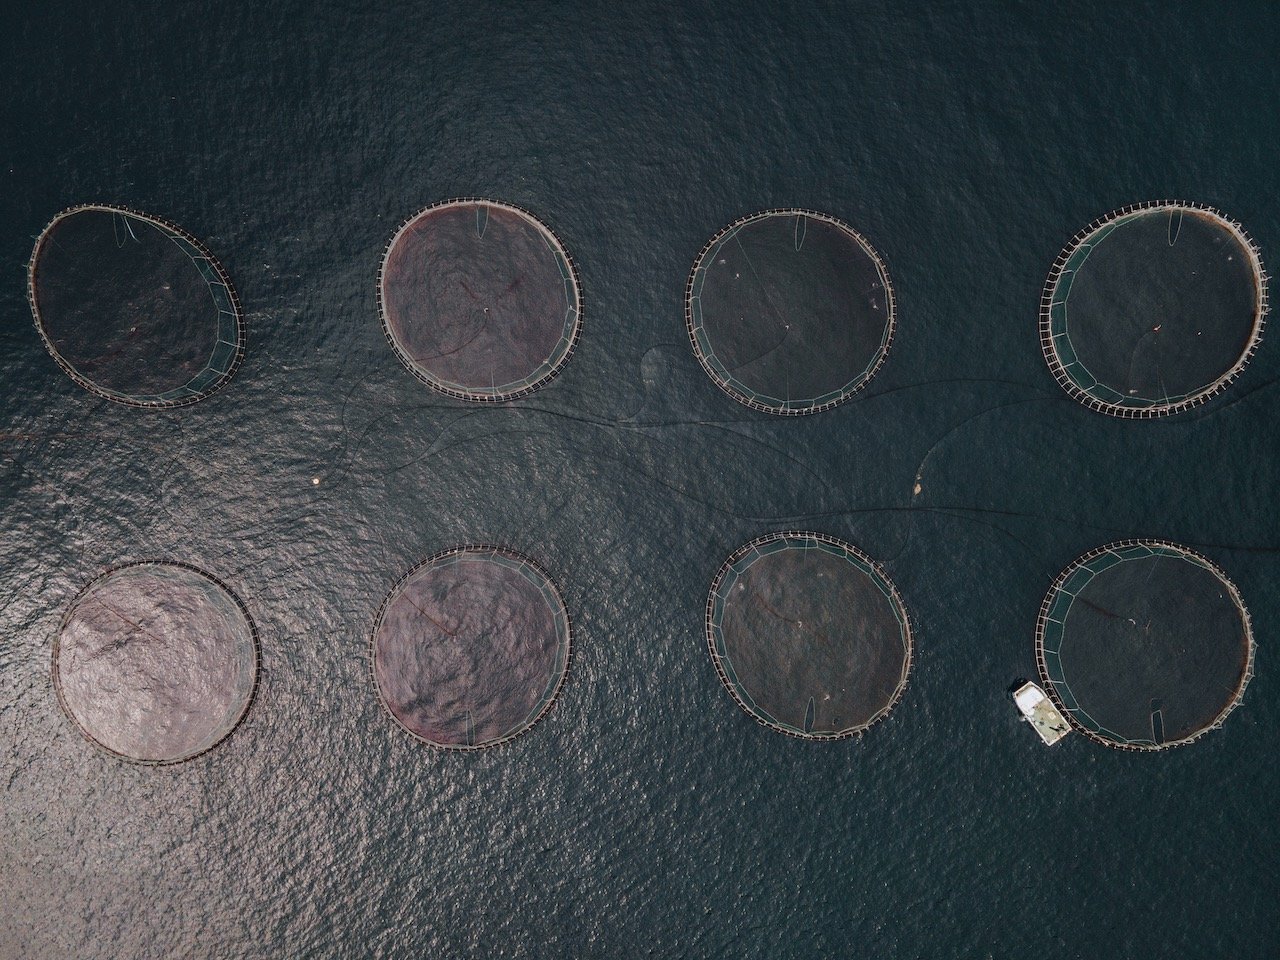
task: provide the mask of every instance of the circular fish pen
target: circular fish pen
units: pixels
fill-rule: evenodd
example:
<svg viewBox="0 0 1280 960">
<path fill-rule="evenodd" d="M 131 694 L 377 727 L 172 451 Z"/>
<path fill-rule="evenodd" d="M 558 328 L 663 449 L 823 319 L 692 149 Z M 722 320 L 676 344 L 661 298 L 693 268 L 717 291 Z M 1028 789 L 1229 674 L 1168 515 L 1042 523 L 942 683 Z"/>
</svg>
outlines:
<svg viewBox="0 0 1280 960">
<path fill-rule="evenodd" d="M 787 532 L 764 535 L 739 548 L 724 563 L 712 583 L 706 610 L 706 631 L 711 657 L 718 676 L 736 703 L 756 721 L 776 731 L 806 740 L 834 740 L 858 735 L 888 714 L 905 692 L 912 660 L 912 637 L 907 613 L 893 584 L 877 564 L 855 547 L 829 536 L 811 532 Z"/>
<path fill-rule="evenodd" d="M 1192 742 L 1220 725 L 1241 700 L 1252 671 L 1254 648 L 1250 617 L 1234 585 L 1215 564 L 1184 546 L 1157 540 L 1125 540 L 1099 547 L 1081 556 L 1056 578 L 1042 605 L 1036 632 L 1036 658 L 1044 687 L 1069 722 L 1088 737 L 1112 747 L 1155 751 Z"/>
<path fill-rule="evenodd" d="M 75 598 L 63 618 L 53 649 L 52 678 L 60 706 L 86 739 L 116 757 L 156 766 L 188 760 L 213 748 L 230 734 L 246 714 L 256 688 L 259 660 L 258 633 L 246 607 L 224 583 L 198 568 L 178 562 L 144 561 L 113 568 L 95 579 Z"/>
<path fill-rule="evenodd" d="M 447 396 L 469 401 L 498 402 L 520 398 L 540 388 L 557 376 L 570 359 L 579 335 L 582 307 L 581 287 L 574 264 L 557 236 L 530 213 L 512 205 L 484 199 L 456 199 L 429 206 L 406 221 L 388 243 L 379 271 L 378 302 L 384 333 L 400 361 L 419 379 Z"/>
<path fill-rule="evenodd" d="M 378 612 L 371 642 L 371 670 L 379 701 L 396 722 L 417 739 L 439 749 L 462 750 L 498 746 L 528 731 L 551 709 L 567 676 L 571 653 L 571 622 L 561 595 L 549 576 L 533 560 L 506 548 L 476 544 L 448 549 L 417 565 L 396 584 Z"/>
<path fill-rule="evenodd" d="M 37 331 L 57 364 L 80 386 L 110 400 L 139 407 L 170 408 L 190 404 L 209 396 L 230 380 L 243 360 L 245 332 L 242 310 L 226 271 L 199 240 L 172 222 L 122 207 L 93 204 L 73 207 L 57 215 L 39 235 L 28 268 L 28 295 Z"/>
<path fill-rule="evenodd" d="M 739 219 L 714 236 L 696 258 L 686 289 L 686 324 L 695 355 L 710 378 L 734 399 L 754 409 L 782 416 L 818 413 L 842 403 L 866 385 L 885 361 L 896 327 L 894 294 L 885 263 L 866 240 L 843 221 L 819 212 L 794 208 L 768 210 Z"/>
<path fill-rule="evenodd" d="M 1043 354 L 1055 378 L 1068 394 L 1091 409 L 1118 417 L 1151 418 L 1176 413 L 1205 402 L 1222 391 L 1243 371 L 1261 339 L 1268 303 L 1268 281 L 1257 248 L 1242 226 L 1206 205 L 1181 201 L 1155 201 L 1126 206 L 1094 222 L 1071 239 L 1050 270 L 1041 302 L 1040 331 Z"/>
</svg>

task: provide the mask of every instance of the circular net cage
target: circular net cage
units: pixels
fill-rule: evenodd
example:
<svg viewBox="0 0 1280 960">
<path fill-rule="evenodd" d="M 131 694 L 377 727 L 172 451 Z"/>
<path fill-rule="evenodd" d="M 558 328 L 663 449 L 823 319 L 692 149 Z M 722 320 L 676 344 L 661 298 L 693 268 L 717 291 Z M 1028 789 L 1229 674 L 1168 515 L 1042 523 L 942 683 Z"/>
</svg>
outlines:
<svg viewBox="0 0 1280 960">
<path fill-rule="evenodd" d="M 461 750 L 495 746 L 511 740 L 530 729 L 550 710 L 567 675 L 571 649 L 570 619 L 560 593 L 548 576 L 535 562 L 509 549 L 491 546 L 464 546 L 437 554 L 413 569 L 394 587 L 378 614 L 372 640 L 372 672 L 379 699 L 397 723 L 420 740 L 438 748 Z"/>
<path fill-rule="evenodd" d="M 88 204 L 71 208 L 57 215 L 38 237 L 29 265 L 28 292 L 36 326 L 53 359 L 77 384 L 106 399 L 141 407 L 168 408 L 193 403 L 216 391 L 232 377 L 243 359 L 245 331 L 241 307 L 225 270 L 201 242 L 181 228 L 159 218 L 120 207 Z"/>
<path fill-rule="evenodd" d="M 1127 206 L 1089 225 L 1063 250 L 1049 274 L 1041 304 L 1040 334 L 1045 358 L 1056 379 L 1067 392 L 1090 409 L 1120 417 L 1147 418 L 1175 413 L 1204 402 L 1226 388 L 1244 369 L 1261 338 L 1268 306 L 1266 277 L 1257 248 L 1241 226 L 1208 207 L 1188 202 L 1159 201 Z"/>
<path fill-rule="evenodd" d="M 176 763 L 200 755 L 226 738 L 246 714 L 256 686 L 259 661 L 258 633 L 246 608 L 224 583 L 198 569 L 181 563 L 148 561 L 113 568 L 94 580 L 74 600 L 63 618 L 53 651 L 53 679 L 57 696 L 66 714 L 87 739 L 115 756 L 146 764 Z"/>
<path fill-rule="evenodd" d="M 403 224 L 389 243 L 379 273 L 379 307 L 385 335 L 402 363 L 421 380 L 442 393 L 462 400 L 498 402 L 525 396 L 552 380 L 570 359 L 580 331 L 581 292 L 574 264 L 556 235 L 531 214 L 515 206 L 482 199 L 458 199 L 427 207 Z"/>
<path fill-rule="evenodd" d="M 707 638 L 714 667 L 733 699 L 758 722 L 774 730 L 804 739 L 825 740 L 856 736 L 887 715 L 905 691 L 912 659 L 912 640 L 907 614 L 893 584 L 875 563 L 851 545 L 815 532 L 791 532 L 766 535 L 746 544 L 727 559 L 712 584 L 706 612 Z"/>
<path fill-rule="evenodd" d="M 1114 747 L 1154 750 L 1190 743 L 1217 726 L 1240 701 L 1252 671 L 1254 647 L 1250 619 L 1235 587 L 1215 565 L 1187 548 L 1163 541 L 1122 541 L 1091 550 L 1059 574 L 1045 599 L 1037 625 L 1036 652 L 1039 670 L 1048 692 L 1074 727 L 1094 739 Z"/>
<path fill-rule="evenodd" d="M 800 415 L 824 411 L 846 400 L 870 381 L 887 355 L 894 334 L 894 297 L 886 266 L 868 242 L 845 223 L 824 214 L 797 209 L 763 211 L 735 222 L 711 239 L 696 259 L 686 290 L 686 322 L 695 355 L 711 379 L 733 398 L 751 408 L 775 414 Z"/>
</svg>

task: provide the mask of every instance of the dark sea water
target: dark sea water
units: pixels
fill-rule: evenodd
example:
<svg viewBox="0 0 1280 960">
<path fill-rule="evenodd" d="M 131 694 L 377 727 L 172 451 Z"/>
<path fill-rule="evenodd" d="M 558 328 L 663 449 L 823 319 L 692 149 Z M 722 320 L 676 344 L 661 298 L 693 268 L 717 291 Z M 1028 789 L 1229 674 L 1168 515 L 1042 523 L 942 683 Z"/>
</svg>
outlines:
<svg viewBox="0 0 1280 960">
<path fill-rule="evenodd" d="M 1277 420 L 1280 349 L 1271 337 L 1238 383 L 1206 407 L 1160 422 L 1119 421 L 1085 410 L 1055 384 L 1041 356 L 1036 317 L 1044 274 L 1072 233 L 1113 208 L 1146 198 L 1201 200 L 1244 222 L 1271 263 L 1280 262 L 1278 12 L 1271 4 L 776 4 L 302 4 L 282 3 L 10 4 L 0 36 L 0 262 L 0 672 L 0 954 L 7 958 L 336 957 L 1231 957 L 1272 955 L 1280 926 L 1276 637 L 1280 632 Z M 1107 749 L 1076 735 L 1047 751 L 1005 697 L 1014 678 L 1034 676 L 1033 630 L 1050 578 L 1089 547 L 1133 535 L 1191 544 L 1228 571 L 1254 616 L 1258 674 L 1224 728 L 1192 746 L 1151 756 Z M 785 205 L 826 211 L 860 230 L 887 261 L 898 298 L 898 331 L 886 365 L 858 398 L 813 418 L 774 418 L 735 404 L 701 372 L 684 334 L 683 289 L 692 260 L 712 233 L 747 212 Z M 38 232 L 62 207 L 92 201 L 128 205 L 175 221 L 204 241 L 233 276 L 250 324 L 246 363 L 212 399 L 169 413 L 101 401 L 69 381 L 43 349 L 24 300 L 25 263 Z M 861 740 L 805 744 L 755 725 L 720 687 L 702 635 L 706 589 L 725 555 L 760 532 L 810 527 L 852 542 L 885 564 L 914 621 L 917 660 L 904 700 Z M 245 722 L 217 749 L 184 765 L 145 769 L 96 752 L 59 711 L 50 680 L 51 644 L 65 606 L 104 567 L 151 556 L 198 564 L 241 595 L 263 634 L 261 685 Z M 399 365 L 378 327 L 374 280 L 385 243 L 406 215 L 447 196 L 493 196 L 535 212 L 574 254 L 585 287 L 582 341 L 558 380 L 508 406 L 469 406 L 436 396 Z M 500 749 L 456 756 L 419 745 L 381 712 L 369 678 L 368 633 L 385 592 L 418 559 L 467 540 L 504 543 L 533 557 L 561 583 L 576 627 L 574 665 L 560 701 L 532 733 Z"/>
</svg>

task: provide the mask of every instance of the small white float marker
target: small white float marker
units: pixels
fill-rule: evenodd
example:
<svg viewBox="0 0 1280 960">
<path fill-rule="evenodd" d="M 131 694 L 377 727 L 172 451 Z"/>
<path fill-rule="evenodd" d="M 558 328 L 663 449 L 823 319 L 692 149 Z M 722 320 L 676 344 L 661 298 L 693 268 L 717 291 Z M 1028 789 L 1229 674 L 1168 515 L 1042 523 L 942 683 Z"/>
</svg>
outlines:
<svg viewBox="0 0 1280 960">
<path fill-rule="evenodd" d="M 1013 693 L 1015 703 L 1025 719 L 1032 725 L 1046 745 L 1053 745 L 1070 732 L 1070 726 L 1057 708 L 1040 687 L 1032 682 L 1026 682 Z"/>
</svg>

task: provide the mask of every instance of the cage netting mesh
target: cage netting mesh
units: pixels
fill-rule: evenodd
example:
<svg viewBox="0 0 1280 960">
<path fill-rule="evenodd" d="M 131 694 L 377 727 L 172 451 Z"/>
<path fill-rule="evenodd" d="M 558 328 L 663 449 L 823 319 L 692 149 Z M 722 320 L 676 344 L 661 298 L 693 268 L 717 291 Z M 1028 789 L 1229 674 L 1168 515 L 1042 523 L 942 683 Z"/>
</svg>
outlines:
<svg viewBox="0 0 1280 960">
<path fill-rule="evenodd" d="M 379 613 L 372 638 L 372 670 L 378 697 L 397 722 L 417 738 L 437 747 L 462 749 L 490 746 L 505 742 L 531 728 L 551 707 L 567 674 L 571 648 L 569 615 L 559 592 L 545 572 L 530 559 L 506 548 L 480 545 L 449 549 L 417 566 L 394 587 Z"/>
<path fill-rule="evenodd" d="M 912 640 L 906 611 L 892 583 L 878 565 L 849 544 L 816 532 L 790 532 L 765 535 L 744 545 L 727 559 L 712 585 L 707 608 L 707 638 L 716 672 L 735 701 L 760 723 L 790 735 L 813 739 L 833 739 L 858 734 L 886 715 L 905 691 L 912 658 Z"/>
<path fill-rule="evenodd" d="M 1055 377 L 1068 393 L 1092 409 L 1120 417 L 1147 418 L 1178 412 L 1215 396 L 1240 374 L 1260 340 L 1267 308 L 1267 279 L 1256 247 L 1240 225 L 1199 204 L 1158 201 L 1126 207 L 1092 224 L 1073 239 L 1052 268 L 1041 304 L 1041 337 L 1044 354 Z"/>
<path fill-rule="evenodd" d="M 228 735 L 247 711 L 257 679 L 258 645 L 256 629 L 244 605 L 226 586 L 209 574 L 181 563 L 152 561 L 117 567 L 96 579 L 76 597 L 64 617 L 54 646 L 53 671 L 55 688 L 64 710 L 85 736 L 113 754 L 144 763 L 170 763 L 189 759 L 210 749 Z"/>
<path fill-rule="evenodd" d="M 695 355 L 712 380 L 733 398 L 757 410 L 795 416 L 825 410 L 849 398 L 872 379 L 887 355 L 894 332 L 894 296 L 885 264 L 867 241 L 842 221 L 814 211 L 790 209 L 765 211 L 739 220 L 716 235 L 697 257 L 686 291 L 686 322 Z"/>
<path fill-rule="evenodd" d="M 86 389 L 117 402 L 146 407 L 176 407 L 207 397 L 230 379 L 243 358 L 244 324 L 239 303 L 226 272 L 200 241 L 176 225 L 156 217 L 118 207 L 87 205 L 64 211 L 48 225 L 37 240 L 29 266 L 29 294 L 35 323 L 47 348 L 61 368 Z"/>
<path fill-rule="evenodd" d="M 1122 541 L 1089 551 L 1060 574 L 1045 598 L 1038 623 L 1036 649 L 1039 668 L 1047 690 L 1076 727 L 1095 739 L 1114 746 L 1154 749 L 1185 743 L 1216 727 L 1239 702 L 1252 671 L 1253 643 L 1249 616 L 1234 585 L 1214 564 L 1184 546 L 1158 541 Z"/>
<path fill-rule="evenodd" d="M 529 213 L 511 205 L 488 200 L 464 199 L 432 205 L 408 220 L 392 238 L 384 257 L 379 280 L 379 299 L 384 332 L 401 362 L 427 385 L 458 399 L 496 402 L 522 397 L 544 385 L 558 374 L 571 357 L 580 330 L 581 290 L 571 258 L 553 232 Z"/>
</svg>

